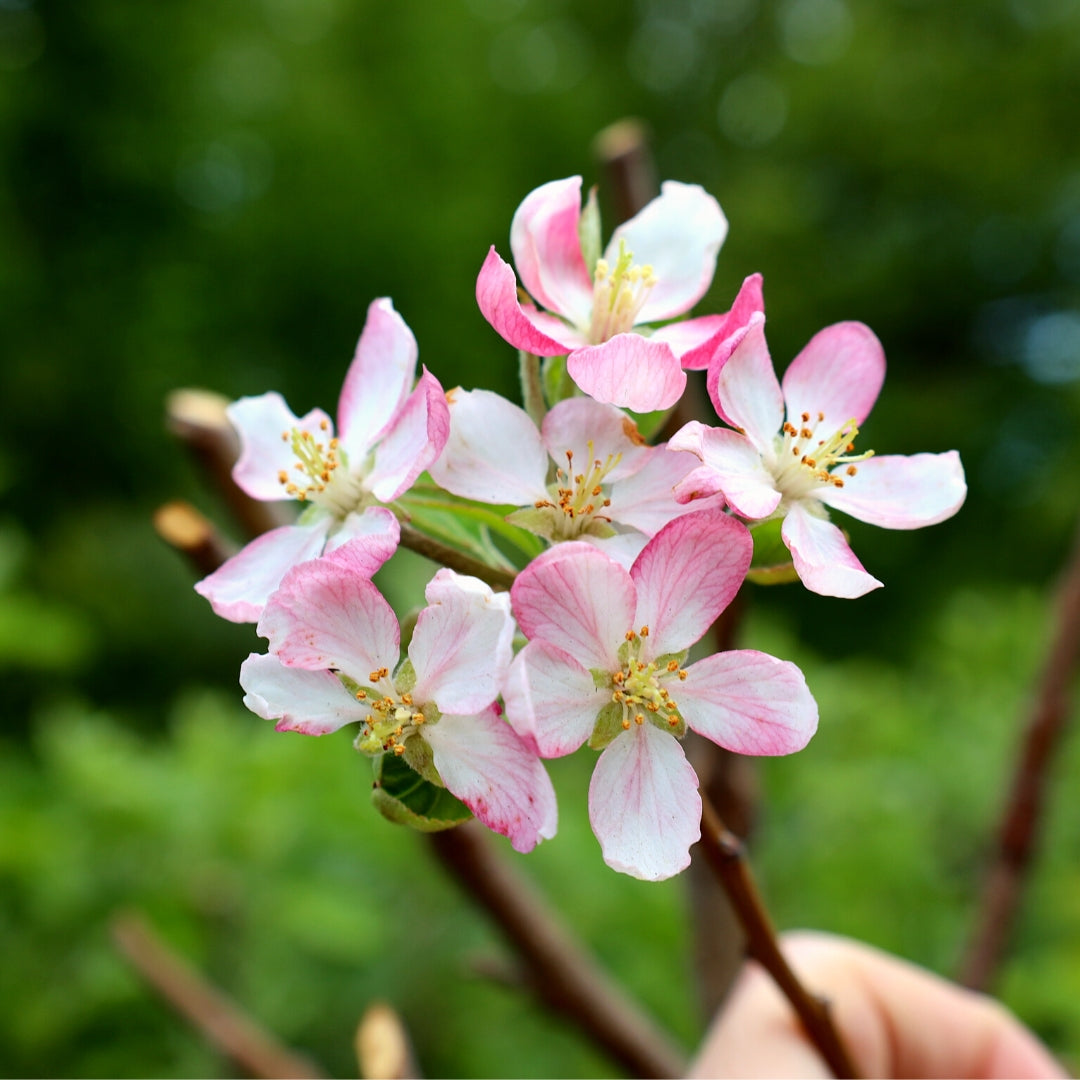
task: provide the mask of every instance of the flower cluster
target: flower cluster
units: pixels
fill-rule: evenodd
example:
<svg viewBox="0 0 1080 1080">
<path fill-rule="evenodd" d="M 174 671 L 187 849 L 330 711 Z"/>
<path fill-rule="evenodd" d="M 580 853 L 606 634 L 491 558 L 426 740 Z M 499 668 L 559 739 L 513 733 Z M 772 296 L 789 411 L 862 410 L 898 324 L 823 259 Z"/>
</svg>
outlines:
<svg viewBox="0 0 1080 1080">
<path fill-rule="evenodd" d="M 492 248 L 479 273 L 475 295 L 484 318 L 515 348 L 548 398 L 526 411 L 491 391 L 443 388 L 425 367 L 417 378 L 416 340 L 388 298 L 372 303 L 333 420 L 317 408 L 298 419 L 277 393 L 241 399 L 228 410 L 242 443 L 234 479 L 251 497 L 301 502 L 297 521 L 259 537 L 197 586 L 220 616 L 256 625 L 268 651 L 248 657 L 240 671 L 246 706 L 282 730 L 320 736 L 356 724 L 355 749 L 375 759 L 376 804 L 388 817 L 427 829 L 450 827 L 471 814 L 525 852 L 557 831 L 556 797 L 542 761 L 588 745 L 599 754 L 588 795 L 590 821 L 610 867 L 656 881 L 682 871 L 700 834 L 699 782 L 680 745 L 690 731 L 736 753 L 779 756 L 804 748 L 817 727 L 817 707 L 797 666 L 754 650 L 709 651 L 706 634 L 752 572 L 755 531 L 775 521 L 795 574 L 817 594 L 854 598 L 880 585 L 854 556 L 830 509 L 888 528 L 914 528 L 943 520 L 958 510 L 966 491 L 957 453 L 875 457 L 856 440 L 884 380 L 884 353 L 872 331 L 859 323 L 840 323 L 818 332 L 778 382 L 767 350 L 761 276 L 750 275 L 726 312 L 680 320 L 708 291 L 728 224 L 717 202 L 699 187 L 672 182 L 602 248 L 595 196 L 582 205 L 580 177 L 545 184 L 524 198 L 511 224 L 512 267 Z M 407 534 L 426 534 L 425 552 L 445 557 L 415 618 L 401 622 L 372 579 Z M 638 414 L 674 408 L 692 370 L 702 370 L 720 425 L 687 421 L 666 443 L 649 444 Z"/>
</svg>

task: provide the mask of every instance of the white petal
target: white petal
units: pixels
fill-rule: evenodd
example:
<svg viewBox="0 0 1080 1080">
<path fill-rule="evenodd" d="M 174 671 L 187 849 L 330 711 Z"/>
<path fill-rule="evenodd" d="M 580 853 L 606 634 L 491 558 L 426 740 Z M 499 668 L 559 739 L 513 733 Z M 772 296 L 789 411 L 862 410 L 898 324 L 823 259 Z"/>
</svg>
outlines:
<svg viewBox="0 0 1080 1080">
<path fill-rule="evenodd" d="M 868 573 L 851 550 L 841 530 L 829 521 L 813 513 L 801 503 L 797 503 L 789 509 L 782 526 L 782 539 L 791 552 L 794 566 L 799 577 L 808 589 L 821 595 L 849 598 L 855 598 L 882 586 L 881 582 Z"/>
<path fill-rule="evenodd" d="M 321 735 L 335 731 L 348 724 L 365 719 L 367 711 L 345 688 L 338 678 L 328 671 L 312 671 L 284 666 L 275 656 L 251 654 L 240 667 L 240 683 L 245 692 L 244 705 L 260 717 L 277 721 L 276 730 L 297 732 L 310 735 Z"/>
<path fill-rule="evenodd" d="M 652 449 L 645 465 L 632 476 L 612 487 L 610 513 L 614 520 L 634 527 L 651 537 L 670 521 L 686 513 L 702 508 L 704 503 L 693 506 L 681 504 L 676 500 L 674 489 L 697 465 L 696 459 L 691 455 L 674 451 L 662 446 Z"/>
<path fill-rule="evenodd" d="M 543 442 L 556 465 L 572 474 L 587 473 L 593 461 L 614 462 L 604 477 L 604 482 L 610 484 L 632 474 L 644 465 L 650 451 L 632 418 L 615 406 L 580 397 L 558 402 L 545 416 L 542 427 Z M 568 464 L 567 451 L 572 453 L 572 464 Z"/>
<path fill-rule="evenodd" d="M 369 506 L 362 511 L 349 513 L 328 539 L 325 550 L 326 557 L 338 562 L 345 561 L 358 575 L 372 577 L 396 551 L 400 537 L 400 525 L 392 512 L 384 507 Z"/>
<path fill-rule="evenodd" d="M 784 398 L 772 364 L 764 333 L 764 314 L 754 313 L 741 340 L 724 364 L 710 367 L 707 381 L 708 391 L 718 413 L 724 420 L 744 433 L 761 453 L 770 450 L 784 420 Z"/>
</svg>

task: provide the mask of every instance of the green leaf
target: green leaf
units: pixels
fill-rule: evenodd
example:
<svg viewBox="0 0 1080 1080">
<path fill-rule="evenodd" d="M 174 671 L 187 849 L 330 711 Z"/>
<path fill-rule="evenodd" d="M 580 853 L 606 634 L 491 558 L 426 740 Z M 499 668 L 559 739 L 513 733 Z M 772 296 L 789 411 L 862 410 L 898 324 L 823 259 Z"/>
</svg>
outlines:
<svg viewBox="0 0 1080 1080">
<path fill-rule="evenodd" d="M 372 799 L 377 810 L 389 820 L 425 832 L 440 831 L 454 826 L 472 817 L 471 811 L 445 788 L 439 787 L 422 777 L 396 755 L 384 754 L 374 762 L 374 780 Z"/>
<path fill-rule="evenodd" d="M 545 358 L 542 363 L 541 376 L 545 397 L 550 407 L 557 403 L 575 396 L 578 392 L 576 385 L 568 374 L 566 366 L 567 357 L 562 355 Z"/>
<path fill-rule="evenodd" d="M 592 276 L 596 264 L 602 253 L 601 240 L 601 219 L 597 197 L 597 188 L 595 184 L 590 190 L 580 216 L 578 230 L 582 253 L 586 268 Z"/>
</svg>

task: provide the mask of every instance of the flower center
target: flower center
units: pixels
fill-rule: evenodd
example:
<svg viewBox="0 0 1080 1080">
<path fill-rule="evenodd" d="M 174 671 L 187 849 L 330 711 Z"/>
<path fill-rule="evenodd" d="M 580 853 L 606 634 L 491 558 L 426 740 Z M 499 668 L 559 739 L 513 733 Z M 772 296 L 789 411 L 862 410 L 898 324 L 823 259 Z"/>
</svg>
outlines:
<svg viewBox="0 0 1080 1080">
<path fill-rule="evenodd" d="M 638 631 L 627 631 L 626 644 L 620 651 L 620 656 L 625 652 L 624 668 L 612 674 L 612 701 L 622 708 L 621 728 L 628 731 L 632 724 L 643 724 L 647 721 L 662 729 L 681 735 L 686 728 L 676 703 L 663 683 L 673 678 L 681 681 L 686 679 L 687 673 L 675 659 L 646 661 L 640 659 L 642 642 L 649 634 L 648 626 L 644 626 Z"/>
<path fill-rule="evenodd" d="M 829 435 L 824 413 L 818 412 L 814 418 L 809 412 L 803 412 L 798 425 L 790 421 L 785 422 L 776 442 L 777 455 L 773 475 L 778 488 L 787 499 L 799 499 L 818 491 L 825 485 L 842 488 L 846 478 L 857 475 L 856 464 L 873 456 L 873 450 L 855 454 L 855 441 L 859 430 L 855 419 L 849 419 Z"/>
<path fill-rule="evenodd" d="M 633 253 L 626 248 L 625 242 L 620 241 L 619 255 L 614 268 L 603 257 L 597 261 L 594 274 L 594 297 L 589 339 L 595 344 L 602 343 L 617 334 L 630 330 L 635 324 L 637 316 L 657 281 L 652 265 L 639 266 L 633 263 Z"/>
<path fill-rule="evenodd" d="M 594 457 L 594 445 L 590 439 L 587 445 L 590 460 L 586 470 L 574 473 L 573 450 L 566 450 L 566 468 L 557 468 L 555 482 L 549 486 L 551 500 L 538 500 L 534 505 L 535 509 L 550 511 L 551 540 L 561 541 L 598 531 L 597 527 L 610 524 L 611 519 L 602 512 L 610 506 L 610 499 L 604 491 L 603 483 L 609 472 L 619 464 L 622 454 L 611 454 L 603 461 Z"/>
<path fill-rule="evenodd" d="M 429 715 L 433 710 L 415 706 L 410 692 L 399 692 L 385 667 L 369 674 L 370 686 L 356 688 L 355 698 L 366 705 L 370 711 L 354 744 L 358 751 L 371 755 L 387 751 L 401 757 L 406 751 L 405 742 L 425 724 L 436 719 Z"/>
<path fill-rule="evenodd" d="M 282 433 L 282 441 L 289 443 L 296 460 L 292 473 L 285 469 L 279 470 L 278 479 L 288 496 L 302 502 L 313 502 L 328 510 L 337 517 L 343 518 L 360 504 L 364 496 L 359 478 L 349 475 L 347 457 L 337 438 L 332 435 L 329 422 L 323 419 L 319 425 L 319 434 L 315 435 L 306 429 L 293 428 Z"/>
</svg>

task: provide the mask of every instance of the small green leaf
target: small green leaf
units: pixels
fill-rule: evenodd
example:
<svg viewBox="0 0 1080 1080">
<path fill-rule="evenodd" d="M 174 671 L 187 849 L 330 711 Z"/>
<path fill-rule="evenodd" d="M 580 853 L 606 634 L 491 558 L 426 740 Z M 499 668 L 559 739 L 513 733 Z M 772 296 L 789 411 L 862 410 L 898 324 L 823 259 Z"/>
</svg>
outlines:
<svg viewBox="0 0 1080 1080">
<path fill-rule="evenodd" d="M 372 799 L 377 810 L 389 820 L 425 832 L 440 831 L 454 826 L 473 817 L 467 807 L 448 791 L 423 778 L 395 754 L 385 754 L 375 760 Z"/>
<path fill-rule="evenodd" d="M 578 393 L 576 385 L 567 372 L 565 355 L 546 357 L 542 362 L 541 375 L 545 397 L 550 407 L 559 402 L 571 398 Z"/>
<path fill-rule="evenodd" d="M 595 185 L 590 189 L 580 216 L 578 229 L 582 255 L 586 266 L 591 277 L 601 254 L 601 219 L 597 197 L 597 189 Z"/>
<path fill-rule="evenodd" d="M 609 702 L 598 713 L 594 729 L 588 740 L 589 748 L 596 750 L 602 750 L 613 741 L 616 736 L 623 732 L 623 706 L 615 702 Z"/>
</svg>

